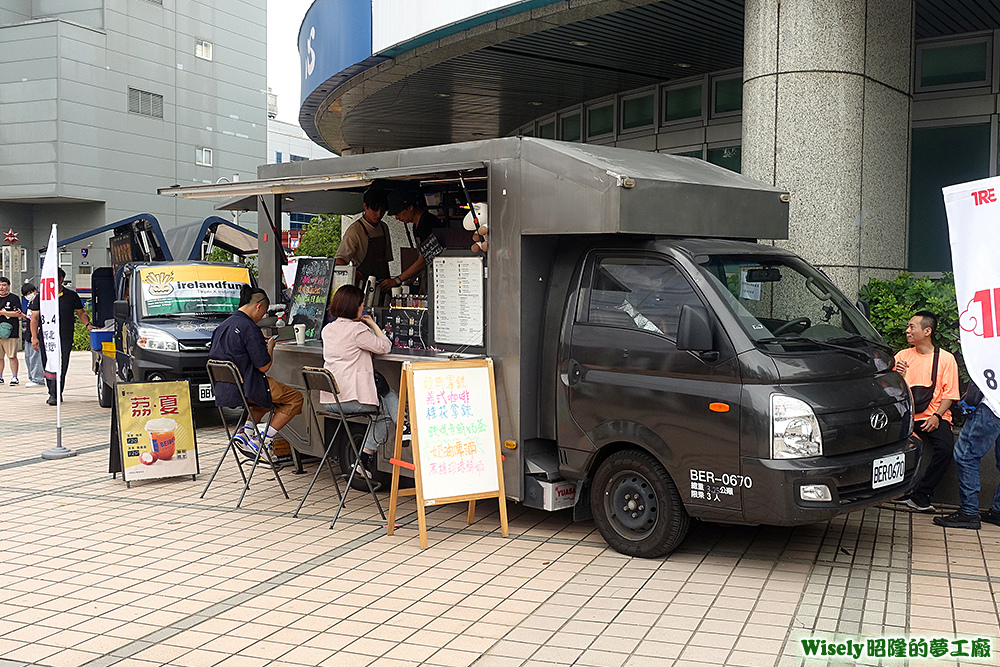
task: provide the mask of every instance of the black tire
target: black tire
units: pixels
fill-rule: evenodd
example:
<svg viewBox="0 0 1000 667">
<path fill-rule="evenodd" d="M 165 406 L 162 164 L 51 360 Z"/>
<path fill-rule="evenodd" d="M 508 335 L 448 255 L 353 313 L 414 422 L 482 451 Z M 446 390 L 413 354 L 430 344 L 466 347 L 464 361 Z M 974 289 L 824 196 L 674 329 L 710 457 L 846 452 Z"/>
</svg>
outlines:
<svg viewBox="0 0 1000 667">
<path fill-rule="evenodd" d="M 664 467 L 649 452 L 630 449 L 614 453 L 601 463 L 595 474 L 591 488 L 591 506 L 595 523 L 600 533 L 611 547 L 623 554 L 646 558 L 661 557 L 675 550 L 684 540 L 689 530 L 691 521 L 683 505 L 679 492 Z"/>
<path fill-rule="evenodd" d="M 338 437 L 339 442 L 335 445 L 338 451 L 341 470 L 345 477 L 348 477 L 355 462 L 355 455 L 351 448 L 349 438 L 342 430 Z M 377 470 L 373 476 L 373 482 L 378 482 L 385 491 L 391 483 L 391 475 Z M 364 437 L 364 425 L 351 424 L 356 444 L 360 450 L 362 441 Z M 356 473 L 351 487 L 356 490 L 368 492 L 368 484 Z"/>
<path fill-rule="evenodd" d="M 112 408 L 114 398 L 112 387 L 103 382 L 102 376 L 98 372 L 97 377 L 97 394 L 99 405 L 103 408 Z"/>
</svg>

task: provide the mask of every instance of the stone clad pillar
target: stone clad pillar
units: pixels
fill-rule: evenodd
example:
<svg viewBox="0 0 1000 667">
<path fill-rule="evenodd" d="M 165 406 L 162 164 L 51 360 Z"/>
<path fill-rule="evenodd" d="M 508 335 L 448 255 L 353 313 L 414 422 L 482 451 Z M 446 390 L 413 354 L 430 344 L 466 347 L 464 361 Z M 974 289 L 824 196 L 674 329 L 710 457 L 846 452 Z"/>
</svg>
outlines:
<svg viewBox="0 0 1000 667">
<path fill-rule="evenodd" d="M 745 0 L 745 36 L 742 171 L 746 175 L 788 190 L 791 194 L 789 239 L 775 244 L 786 247 L 823 269 L 851 299 L 871 277 L 890 277 L 906 267 L 908 218 L 909 152 L 914 8 L 912 0 Z"/>
</svg>

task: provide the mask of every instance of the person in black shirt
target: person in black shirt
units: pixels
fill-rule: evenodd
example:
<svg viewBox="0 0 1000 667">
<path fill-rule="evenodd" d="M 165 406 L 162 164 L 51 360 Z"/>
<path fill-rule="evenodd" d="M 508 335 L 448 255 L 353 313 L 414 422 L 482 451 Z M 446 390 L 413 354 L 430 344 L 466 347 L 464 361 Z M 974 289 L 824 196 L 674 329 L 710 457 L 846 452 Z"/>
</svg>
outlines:
<svg viewBox="0 0 1000 667">
<path fill-rule="evenodd" d="M 428 258 L 432 259 L 440 250 L 440 243 L 434 233 L 434 229 L 441 221 L 425 209 L 422 193 L 406 188 L 390 191 L 387 200 L 387 213 L 406 225 L 415 224 L 415 231 L 421 256 L 408 267 L 405 267 L 397 277 L 391 277 L 381 282 L 380 286 L 383 291 L 396 287 L 418 275 L 429 263 Z"/>
<path fill-rule="evenodd" d="M 5 366 L 5 359 L 9 359 L 12 377 L 10 383 L 11 387 L 18 384 L 18 363 L 17 352 L 20 327 L 20 320 L 26 317 L 21 310 L 20 298 L 10 292 L 10 280 L 6 277 L 0 276 L 0 384 L 4 384 L 3 373 Z"/>
<path fill-rule="evenodd" d="M 61 267 L 58 271 L 59 287 L 58 298 L 59 320 L 59 342 L 61 349 L 61 371 L 59 391 L 60 397 L 65 386 L 75 325 L 74 316 L 89 329 L 93 328 L 80 298 L 76 292 L 64 287 L 66 273 Z M 31 332 L 32 348 L 41 352 L 43 367 L 46 363 L 47 351 L 43 341 L 46 327 L 42 325 L 40 309 L 40 295 L 36 295 L 30 306 L 32 313 L 30 326 Z M 56 405 L 56 375 L 46 372 L 45 377 L 49 392 L 48 405 Z"/>
<path fill-rule="evenodd" d="M 216 329 L 212 337 L 210 359 L 233 362 L 243 378 L 243 391 L 250 405 L 252 421 L 247 421 L 237 434 L 235 444 L 247 458 L 256 458 L 257 448 L 255 423 L 260 422 L 273 406 L 275 413 L 264 436 L 264 447 L 274 461 L 273 440 L 278 430 L 284 426 L 295 416 L 301 413 L 304 400 L 300 392 L 265 375 L 271 365 L 276 337 L 265 340 L 258 324 L 267 312 L 270 302 L 263 289 L 247 289 L 241 297 L 240 307 Z M 216 405 L 223 407 L 243 408 L 237 387 L 231 383 L 220 382 L 215 385 Z"/>
</svg>

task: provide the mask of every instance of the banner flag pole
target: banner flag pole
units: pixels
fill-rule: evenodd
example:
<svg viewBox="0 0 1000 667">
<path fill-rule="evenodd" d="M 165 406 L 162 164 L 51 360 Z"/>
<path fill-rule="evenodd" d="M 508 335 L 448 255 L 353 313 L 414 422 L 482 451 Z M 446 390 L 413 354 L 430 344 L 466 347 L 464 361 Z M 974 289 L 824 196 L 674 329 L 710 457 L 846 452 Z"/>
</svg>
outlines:
<svg viewBox="0 0 1000 667">
<path fill-rule="evenodd" d="M 53 460 L 75 456 L 76 452 L 62 447 L 61 406 L 62 384 L 62 346 L 60 326 L 59 301 L 62 286 L 58 279 L 57 224 L 53 223 L 41 273 L 42 277 L 39 290 L 40 316 L 42 327 L 42 343 L 45 347 L 46 356 L 45 371 L 46 378 L 55 377 L 57 417 L 56 428 L 56 447 L 44 451 L 41 455 L 42 459 Z"/>
</svg>

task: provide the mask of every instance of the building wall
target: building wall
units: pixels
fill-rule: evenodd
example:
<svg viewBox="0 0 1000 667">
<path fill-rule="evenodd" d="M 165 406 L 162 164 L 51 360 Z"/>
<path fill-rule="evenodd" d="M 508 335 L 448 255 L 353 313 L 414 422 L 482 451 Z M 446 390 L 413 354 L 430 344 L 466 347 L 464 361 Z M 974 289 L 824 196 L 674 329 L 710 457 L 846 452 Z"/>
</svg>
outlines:
<svg viewBox="0 0 1000 667">
<path fill-rule="evenodd" d="M 144 0 L 34 0 L 31 7 L 33 22 L 0 27 L 0 85 L 7 93 L 0 98 L 0 199 L 33 206 L 33 223 L 46 229 L 31 235 L 44 245 L 50 223 L 58 218 L 61 239 L 144 211 L 153 214 L 165 228 L 214 215 L 214 202 L 158 196 L 155 189 L 176 184 L 212 183 L 239 173 L 251 178 L 266 157 L 266 0 L 164 0 L 163 6 Z M 162 96 L 162 118 L 130 111 L 129 88 Z M 211 43 L 211 60 L 196 56 L 196 39 Z M 211 166 L 196 164 L 196 150 L 204 148 L 211 150 Z M 19 18 L 29 3 L 18 3 L 5 16 Z M 93 248 L 104 248 L 107 239 L 95 240 Z M 4 209 L 0 207 L 0 226 L 7 225 Z M 104 25 L 102 30 L 76 22 Z M 253 222 L 256 216 L 248 215 L 241 222 Z"/>
</svg>

